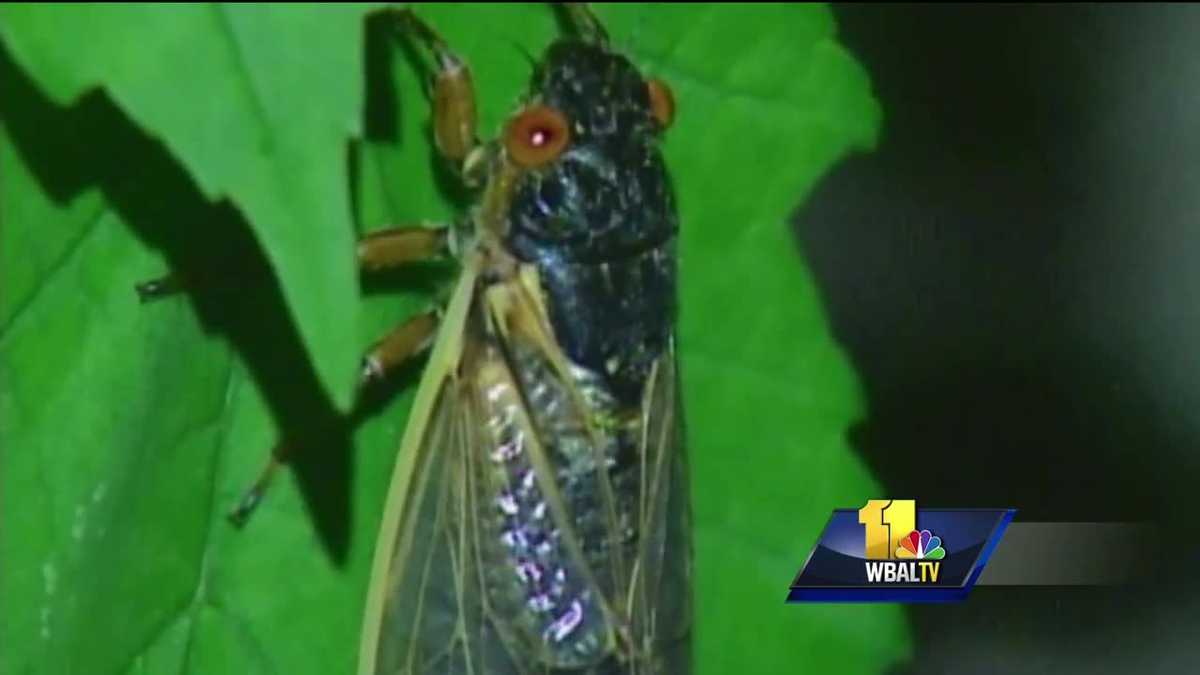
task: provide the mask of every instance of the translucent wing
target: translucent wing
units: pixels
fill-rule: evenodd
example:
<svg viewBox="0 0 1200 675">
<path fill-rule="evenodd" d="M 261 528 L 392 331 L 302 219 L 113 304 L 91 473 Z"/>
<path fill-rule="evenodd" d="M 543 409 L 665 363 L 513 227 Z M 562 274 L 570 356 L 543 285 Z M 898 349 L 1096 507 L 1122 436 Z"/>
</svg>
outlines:
<svg viewBox="0 0 1200 675">
<path fill-rule="evenodd" d="M 690 672 L 692 605 L 692 556 L 690 492 L 680 382 L 673 340 L 666 353 L 656 362 L 644 395 L 641 422 L 642 437 L 639 454 L 642 461 L 642 491 L 639 511 L 641 539 L 637 565 L 632 574 L 627 611 L 632 620 L 635 635 L 650 655 L 651 670 L 657 672 Z"/>
<path fill-rule="evenodd" d="M 534 297 L 516 280 L 475 292 L 473 275 L 460 282 L 422 384 L 406 436 L 380 535 L 360 659 L 360 673 L 663 673 L 686 672 L 690 644 L 691 558 L 687 477 L 673 347 L 668 348 L 651 371 L 639 409 L 616 408 L 595 376 L 568 364 L 546 329 Z"/>
<path fill-rule="evenodd" d="M 468 266 L 450 303 L 421 384 L 402 446 L 378 540 L 360 647 L 359 672 L 363 674 L 396 673 L 490 673 L 487 663 L 502 647 L 482 615 L 479 574 L 470 551 L 470 490 L 464 465 L 470 455 L 473 423 L 469 406 L 464 406 L 459 370 L 465 343 L 470 342 L 465 330 L 474 299 L 475 267 Z"/>
<path fill-rule="evenodd" d="M 478 673 L 472 642 L 481 625 L 480 608 L 468 573 L 469 557 L 464 537 L 462 500 L 468 495 L 457 467 L 464 453 L 465 423 L 452 378 L 442 383 L 428 431 L 417 455 L 413 481 L 403 504 L 398 536 L 391 548 L 391 565 L 376 592 L 383 595 L 374 673 Z"/>
<path fill-rule="evenodd" d="M 611 622 L 567 524 L 551 546 L 549 528 L 541 538 L 529 528 L 514 530 L 506 514 L 521 505 L 543 522 L 567 523 L 552 476 L 546 472 L 540 436 L 496 336 L 490 333 L 470 279 L 463 279 L 450 306 L 413 409 L 379 537 L 360 651 L 360 674 L 538 673 L 552 668 L 585 666 L 612 651 Z M 528 591 L 536 576 L 547 588 L 542 595 Z M 521 456 L 527 463 L 513 473 L 513 456 Z M 526 546 L 528 556 L 515 554 L 517 546 Z M 552 549 L 540 557 L 533 557 L 547 545 Z"/>
</svg>

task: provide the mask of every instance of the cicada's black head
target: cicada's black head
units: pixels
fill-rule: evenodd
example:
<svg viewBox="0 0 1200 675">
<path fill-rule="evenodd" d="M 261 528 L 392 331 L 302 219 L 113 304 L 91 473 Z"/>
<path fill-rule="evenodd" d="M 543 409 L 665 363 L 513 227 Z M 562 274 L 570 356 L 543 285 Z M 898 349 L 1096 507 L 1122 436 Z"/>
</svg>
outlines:
<svg viewBox="0 0 1200 675">
<path fill-rule="evenodd" d="M 504 140 L 509 159 L 524 169 L 513 191 L 509 213 L 508 248 L 526 262 L 551 257 L 575 263 L 600 262 L 626 258 L 669 241 L 678 227 L 672 191 L 657 144 L 674 111 L 670 91 L 658 80 L 646 80 L 630 61 L 601 42 L 560 40 L 549 47 L 533 77 L 526 105 L 510 120 Z"/>
</svg>

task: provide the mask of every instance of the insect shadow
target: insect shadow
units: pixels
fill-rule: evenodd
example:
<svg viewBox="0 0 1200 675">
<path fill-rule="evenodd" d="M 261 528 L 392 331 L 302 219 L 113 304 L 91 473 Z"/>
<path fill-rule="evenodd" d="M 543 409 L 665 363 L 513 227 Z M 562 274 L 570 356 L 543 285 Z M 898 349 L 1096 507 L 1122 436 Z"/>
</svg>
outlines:
<svg viewBox="0 0 1200 675">
<path fill-rule="evenodd" d="M 339 415 L 320 385 L 263 251 L 242 215 L 227 201 L 210 202 L 164 146 L 136 126 L 105 95 L 93 90 L 66 109 L 44 96 L 0 45 L 0 81 L 6 82 L 6 95 L 0 99 L 0 115 L 17 150 L 47 194 L 64 205 L 87 189 L 96 188 L 140 242 L 164 255 L 171 272 L 186 281 L 185 294 L 160 302 L 189 302 L 205 331 L 226 341 L 237 354 L 266 403 L 277 427 L 294 440 L 287 459 L 328 556 L 337 564 L 344 564 L 350 544 L 353 430 L 361 421 L 378 413 L 402 389 L 412 386 L 420 375 L 420 360 L 403 368 L 382 385 L 366 391 L 353 415 Z M 382 47 L 395 40 L 376 24 L 368 32 L 368 91 L 372 92 L 367 117 L 368 138 L 399 141 L 394 121 L 400 110 L 386 65 L 391 57 Z M 365 283 L 367 293 L 428 286 L 442 271 L 436 268 L 400 271 Z M 233 448 L 266 461 L 270 447 Z M 356 194 L 357 175 L 351 171 L 351 194 Z M 146 279 L 169 270 L 146 269 Z M 353 147 L 346 153 L 351 166 L 357 162 Z M 130 303 L 139 302 L 130 287 Z M 382 120 L 393 119 L 391 130 Z"/>
</svg>

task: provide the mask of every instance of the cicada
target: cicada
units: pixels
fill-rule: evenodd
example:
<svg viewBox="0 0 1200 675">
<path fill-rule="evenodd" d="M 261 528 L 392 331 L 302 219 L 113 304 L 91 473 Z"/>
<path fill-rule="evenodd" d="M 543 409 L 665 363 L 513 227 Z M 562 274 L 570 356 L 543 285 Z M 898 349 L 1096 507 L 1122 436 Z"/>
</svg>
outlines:
<svg viewBox="0 0 1200 675">
<path fill-rule="evenodd" d="M 369 235 L 357 246 L 358 265 L 367 272 L 447 255 L 460 261 L 461 273 L 446 302 L 405 322 L 374 345 L 363 360 L 362 383 L 369 384 L 426 350 L 430 355 L 406 429 L 379 534 L 360 647 L 360 674 L 686 673 L 690 670 L 691 596 L 690 502 L 675 338 L 677 210 L 659 145 L 676 107 L 668 85 L 643 76 L 628 59 L 611 48 L 605 30 L 585 6 L 568 4 L 564 10 L 574 32 L 550 45 L 534 69 L 530 86 L 498 138 L 486 143 L 477 139 L 474 91 L 468 66 L 436 32 L 407 9 L 389 10 L 389 19 L 433 58 L 433 136 L 439 150 L 478 197 L 474 207 L 453 225 L 393 227 Z M 258 503 L 287 446 L 283 445 L 230 517 L 240 523 Z M 174 276 L 138 285 L 144 301 L 179 290 Z"/>
<path fill-rule="evenodd" d="M 685 673 L 689 671 L 691 600 L 690 507 L 675 339 L 677 210 L 659 145 L 675 111 L 670 89 L 612 49 L 601 25 L 586 7 L 566 8 L 574 33 L 551 44 L 534 69 L 530 86 L 497 140 L 478 142 L 469 68 L 431 28 L 405 9 L 395 17 L 434 57 L 433 128 L 437 146 L 478 192 L 476 204 L 460 222 L 442 229 L 398 228 L 371 235 L 360 244 L 359 259 L 368 269 L 393 265 L 444 251 L 458 258 L 462 271 L 444 309 L 411 320 L 375 347 L 365 360 L 364 376 L 376 377 L 423 347 L 432 349 L 403 440 L 377 544 L 360 648 L 360 673 Z"/>
</svg>

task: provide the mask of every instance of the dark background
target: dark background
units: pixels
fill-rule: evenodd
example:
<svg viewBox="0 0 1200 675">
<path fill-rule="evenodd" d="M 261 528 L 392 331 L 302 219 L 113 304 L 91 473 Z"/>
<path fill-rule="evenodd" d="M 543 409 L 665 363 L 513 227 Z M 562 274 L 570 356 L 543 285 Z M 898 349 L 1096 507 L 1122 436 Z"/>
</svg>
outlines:
<svg viewBox="0 0 1200 675">
<path fill-rule="evenodd" d="M 869 416 L 851 432 L 851 442 L 883 483 L 887 497 L 915 497 L 921 507 L 1017 507 L 1019 521 L 1158 521 L 1165 525 L 1163 571 L 1142 588 L 978 588 L 963 606 L 910 606 L 917 658 L 896 672 L 1198 672 L 1200 662 L 1200 595 L 1190 577 L 1200 536 L 1192 487 L 1200 476 L 1200 159 L 1200 6 L 1051 6 L 835 6 L 841 40 L 868 69 L 885 115 L 878 151 L 849 158 L 822 182 L 796 217 L 801 246 L 817 277 L 837 336 L 861 375 Z"/>
</svg>

